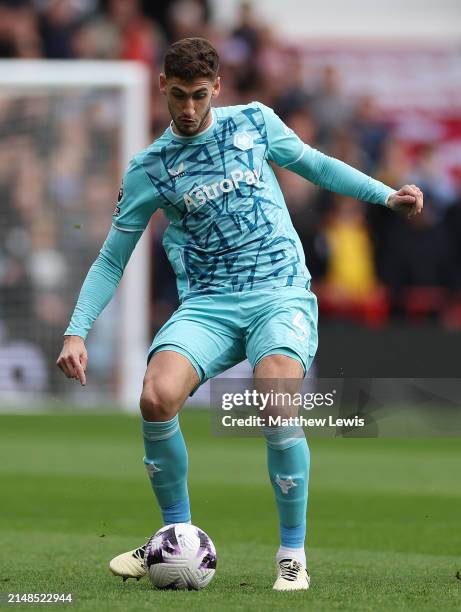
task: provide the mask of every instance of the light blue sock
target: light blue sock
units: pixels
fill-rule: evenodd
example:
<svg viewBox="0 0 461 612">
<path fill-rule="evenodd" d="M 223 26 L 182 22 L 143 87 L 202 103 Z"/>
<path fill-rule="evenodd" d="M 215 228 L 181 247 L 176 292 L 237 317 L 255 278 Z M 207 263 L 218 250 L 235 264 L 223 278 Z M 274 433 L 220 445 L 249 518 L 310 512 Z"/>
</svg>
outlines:
<svg viewBox="0 0 461 612">
<path fill-rule="evenodd" d="M 191 517 L 187 484 L 188 456 L 183 436 L 179 426 L 177 414 L 172 420 L 160 422 L 153 422 L 142 420 L 142 429 L 144 440 L 145 454 L 144 461 L 153 489 L 161 510 L 164 524 L 184 522 L 190 522 Z"/>
<path fill-rule="evenodd" d="M 267 445 L 267 456 L 269 475 L 274 491 L 279 515 L 281 547 L 289 548 L 303 548 L 306 534 L 306 519 L 310 457 L 307 441 L 301 428 L 284 427 L 276 428 L 264 428 Z"/>
</svg>

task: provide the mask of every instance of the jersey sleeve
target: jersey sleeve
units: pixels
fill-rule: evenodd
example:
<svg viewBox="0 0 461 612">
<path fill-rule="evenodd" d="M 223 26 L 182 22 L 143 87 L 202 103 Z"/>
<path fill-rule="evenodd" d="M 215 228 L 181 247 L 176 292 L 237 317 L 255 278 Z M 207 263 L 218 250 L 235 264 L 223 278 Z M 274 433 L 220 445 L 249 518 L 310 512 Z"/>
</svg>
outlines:
<svg viewBox="0 0 461 612">
<path fill-rule="evenodd" d="M 120 231 L 112 226 L 97 258 L 91 267 L 82 286 L 70 323 L 63 335 L 76 335 L 85 339 L 95 320 L 110 301 L 119 283 L 127 263 L 142 233 L 141 231 Z"/>
<path fill-rule="evenodd" d="M 256 103 L 263 115 L 265 121 L 268 144 L 268 159 L 282 168 L 296 161 L 302 155 L 304 148 L 304 143 L 291 128 L 288 127 L 272 109 L 257 101 Z"/>
<path fill-rule="evenodd" d="M 85 339 L 95 320 L 112 298 L 123 274 L 124 270 L 135 247 L 151 217 L 160 205 L 156 190 L 141 164 L 134 158 L 130 163 L 124 176 L 117 203 L 112 219 L 112 227 L 101 249 L 97 258 L 91 267 L 82 286 L 70 323 L 64 335 L 76 335 Z"/>
<path fill-rule="evenodd" d="M 158 195 L 154 186 L 150 180 L 141 164 L 134 158 L 130 163 L 124 175 L 118 198 L 118 201 L 114 211 L 112 221 L 115 228 L 124 231 L 143 231 L 146 227 L 152 215 L 160 206 Z"/>
<path fill-rule="evenodd" d="M 330 157 L 304 143 L 276 114 L 273 110 L 260 103 L 256 103 L 262 111 L 265 120 L 268 142 L 268 159 L 281 167 L 287 168 L 313 183 L 325 189 L 363 201 L 377 204 L 386 205 L 389 194 L 396 192 L 392 188 L 372 178 L 340 160 Z"/>
</svg>

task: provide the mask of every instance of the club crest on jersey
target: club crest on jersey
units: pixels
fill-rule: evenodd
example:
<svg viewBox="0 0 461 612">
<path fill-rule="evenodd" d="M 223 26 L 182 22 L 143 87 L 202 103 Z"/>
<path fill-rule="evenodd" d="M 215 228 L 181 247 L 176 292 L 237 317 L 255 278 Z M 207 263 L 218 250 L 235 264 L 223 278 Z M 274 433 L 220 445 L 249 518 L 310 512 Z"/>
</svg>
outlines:
<svg viewBox="0 0 461 612">
<path fill-rule="evenodd" d="M 239 131 L 234 134 L 233 142 L 234 146 L 243 151 L 249 150 L 249 149 L 253 148 L 253 136 L 246 131 Z"/>
<path fill-rule="evenodd" d="M 232 171 L 229 178 L 225 178 L 212 184 L 196 186 L 183 196 L 186 207 L 189 212 L 197 209 L 204 205 L 207 201 L 215 200 L 224 194 L 229 193 L 240 188 L 242 182 L 249 186 L 254 186 L 258 188 L 261 186 L 260 179 L 260 172 L 256 169 L 243 171 L 239 170 Z"/>
</svg>

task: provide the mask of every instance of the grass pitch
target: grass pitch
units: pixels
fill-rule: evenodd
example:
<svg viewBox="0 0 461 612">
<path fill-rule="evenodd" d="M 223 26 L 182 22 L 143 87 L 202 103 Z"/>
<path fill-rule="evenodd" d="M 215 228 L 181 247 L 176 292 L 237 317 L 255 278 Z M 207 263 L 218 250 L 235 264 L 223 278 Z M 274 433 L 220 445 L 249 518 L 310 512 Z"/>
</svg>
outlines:
<svg viewBox="0 0 461 612">
<path fill-rule="evenodd" d="M 278 544 L 277 522 L 274 501 L 265 466 L 265 451 L 262 439 L 227 439 L 212 437 L 210 416 L 205 412 L 184 411 L 181 426 L 188 443 L 190 463 L 190 489 L 194 523 L 208 531 L 218 549 L 218 573 L 208 588 L 200 592 L 163 592 L 152 590 L 147 580 L 123 582 L 110 574 L 106 566 L 112 556 L 141 544 L 161 523 L 142 462 L 143 450 L 138 418 L 116 414 L 74 414 L 0 417 L 0 560 L 0 592 L 73 593 L 75 601 L 70 610 L 119 611 L 162 610 L 354 610 L 459 610 L 461 606 L 461 580 L 455 577 L 461 569 L 461 448 L 460 439 L 315 439 L 311 441 L 311 478 L 308 523 L 308 547 L 313 586 L 308 593 L 274 593 L 271 589 L 274 578 L 274 554 Z M 28 609 L 45 604 L 12 605 L 3 604 L 3 608 Z"/>
</svg>

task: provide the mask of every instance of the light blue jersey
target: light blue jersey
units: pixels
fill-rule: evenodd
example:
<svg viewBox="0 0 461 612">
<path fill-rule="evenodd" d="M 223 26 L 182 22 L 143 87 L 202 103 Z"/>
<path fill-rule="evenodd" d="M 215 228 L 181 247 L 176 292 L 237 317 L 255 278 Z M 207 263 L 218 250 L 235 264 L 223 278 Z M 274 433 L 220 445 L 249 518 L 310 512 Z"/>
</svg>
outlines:
<svg viewBox="0 0 461 612">
<path fill-rule="evenodd" d="M 124 230 L 144 229 L 154 209 L 162 208 L 170 222 L 162 242 L 177 278 L 178 292 L 181 300 L 197 293 L 222 293 L 246 290 L 256 287 L 294 285 L 306 287 L 310 276 L 305 264 L 303 249 L 291 222 L 285 202 L 269 161 L 274 161 L 279 165 L 287 165 L 299 159 L 304 149 L 303 143 L 265 106 L 255 103 L 249 105 L 214 109 L 212 126 L 196 137 L 177 137 L 170 128 L 147 149 L 135 158 L 124 180 L 124 195 L 120 203 L 120 213 L 114 219 L 114 227 Z"/>
<path fill-rule="evenodd" d="M 119 202 L 113 216 L 113 228 L 85 282 L 67 334 L 86 336 L 95 318 L 110 299 L 136 243 L 155 211 L 162 208 L 170 222 L 162 242 L 177 278 L 180 301 L 199 295 L 228 293 L 293 286 L 307 288 L 310 278 L 300 240 L 291 222 L 284 198 L 269 162 L 289 169 L 324 188 L 368 202 L 382 204 L 393 190 L 338 160 L 329 157 L 303 143 L 271 109 L 255 101 L 250 104 L 212 109 L 213 120 L 208 129 L 193 137 L 178 136 L 169 128 L 146 149 L 133 158 L 124 177 Z"/>
</svg>

